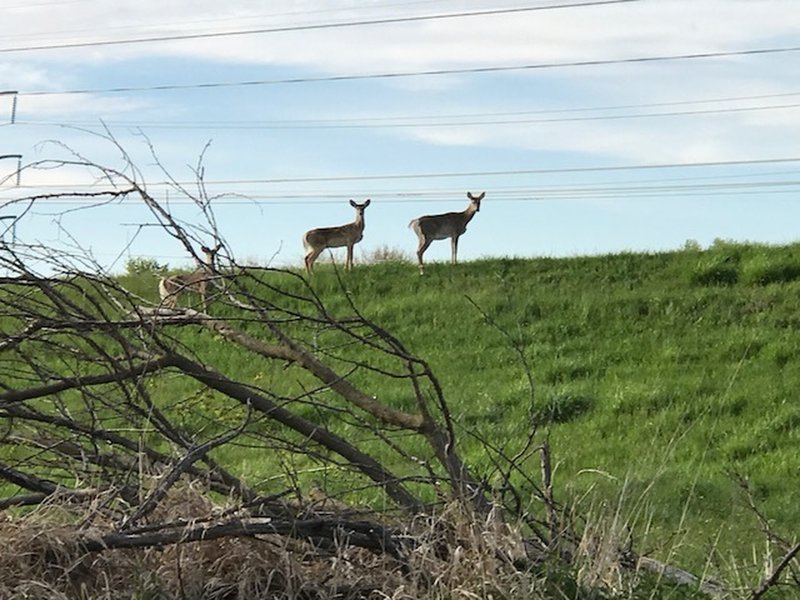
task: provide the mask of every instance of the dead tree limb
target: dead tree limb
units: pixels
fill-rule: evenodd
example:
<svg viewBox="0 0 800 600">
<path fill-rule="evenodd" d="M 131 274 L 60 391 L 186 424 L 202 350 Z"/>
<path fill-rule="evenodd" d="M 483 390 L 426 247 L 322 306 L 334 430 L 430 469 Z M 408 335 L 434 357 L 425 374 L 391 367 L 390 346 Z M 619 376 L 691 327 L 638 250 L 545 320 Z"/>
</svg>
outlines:
<svg viewBox="0 0 800 600">
<path fill-rule="evenodd" d="M 129 529 L 154 509 L 161 500 L 165 497 L 169 490 L 192 465 L 212 449 L 223 445 L 240 435 L 249 423 L 252 413 L 248 403 L 248 410 L 245 418 L 240 426 L 233 430 L 197 446 L 191 449 L 183 458 L 179 460 L 159 482 L 157 486 L 139 506 L 120 526 L 120 532 Z"/>
<path fill-rule="evenodd" d="M 243 404 L 251 403 L 253 408 L 345 458 L 358 470 L 385 488 L 387 492 L 401 507 L 417 512 L 422 509 L 423 503 L 407 491 L 401 483 L 401 479 L 387 470 L 372 457 L 360 451 L 342 438 L 329 431 L 325 428 L 300 417 L 274 403 L 251 388 L 228 378 L 178 354 L 172 354 L 169 358 L 172 365 L 191 377 Z"/>
<path fill-rule="evenodd" d="M 267 344 L 234 328 L 223 320 L 217 319 L 187 308 L 184 313 L 190 321 L 200 324 L 220 334 L 239 345 L 265 358 L 291 362 L 297 364 L 311 373 L 328 387 L 348 401 L 385 423 L 413 430 L 421 430 L 425 424 L 422 417 L 394 409 L 383 404 L 358 389 L 298 344 L 292 342 L 287 338 L 278 344 Z"/>
<path fill-rule="evenodd" d="M 411 414 L 389 407 L 361 391 L 300 345 L 281 332 L 279 344 L 267 344 L 234 328 L 224 321 L 187 308 L 185 312 L 187 321 L 205 326 L 232 341 L 265 358 L 280 360 L 299 365 L 343 398 L 387 425 L 400 427 L 421 433 L 428 441 L 441 464 L 445 467 L 450 482 L 459 496 L 483 512 L 488 512 L 491 507 L 485 496 L 485 491 L 481 485 L 472 475 L 455 450 L 455 439 L 450 426 L 447 433 L 438 427 L 430 413 L 425 409 L 421 415 Z M 418 406 L 425 406 L 416 378 L 412 377 L 415 393 L 418 398 Z M 179 322 L 172 313 L 166 316 L 173 325 Z M 145 310 L 144 314 L 158 318 L 159 311 L 151 312 Z M 272 332 L 278 331 L 273 325 Z M 436 393 L 441 396 L 441 389 Z"/>
<path fill-rule="evenodd" d="M 80 377 L 66 378 L 56 383 L 49 384 L 41 387 L 12 390 L 0 393 L 0 407 L 7 403 L 23 402 L 28 400 L 50 396 L 72 389 L 82 389 L 94 386 L 117 382 L 121 382 L 159 371 L 169 364 L 166 356 L 154 361 L 145 361 L 128 369 L 120 371 L 116 370 L 103 374 Z"/>
<path fill-rule="evenodd" d="M 374 551 L 388 554 L 401 560 L 406 548 L 410 546 L 410 539 L 404 535 L 390 530 L 375 523 L 351 521 L 335 518 L 285 519 L 268 518 L 234 519 L 221 523 L 170 528 L 166 527 L 159 530 L 116 532 L 80 537 L 75 540 L 76 545 L 85 552 L 100 552 L 112 549 L 154 547 L 161 547 L 174 544 L 207 541 L 229 537 L 249 537 L 261 535 L 282 535 L 311 541 L 326 540 L 332 543 L 340 542 Z"/>
<path fill-rule="evenodd" d="M 762 583 L 751 593 L 751 600 L 758 600 L 772 588 L 777 584 L 782 573 L 797 556 L 800 552 L 800 542 L 794 545 L 784 556 L 778 565 L 774 569 L 770 575 L 764 579 Z"/>
</svg>

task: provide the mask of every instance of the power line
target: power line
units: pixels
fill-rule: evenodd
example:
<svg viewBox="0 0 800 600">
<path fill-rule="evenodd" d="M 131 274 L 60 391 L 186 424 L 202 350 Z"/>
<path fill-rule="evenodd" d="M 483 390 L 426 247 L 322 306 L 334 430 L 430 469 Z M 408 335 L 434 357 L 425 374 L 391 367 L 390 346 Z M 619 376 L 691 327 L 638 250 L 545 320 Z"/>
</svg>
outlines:
<svg viewBox="0 0 800 600">
<path fill-rule="evenodd" d="M 800 187 L 800 180 L 749 183 L 744 182 L 714 185 L 690 185 L 597 187 L 587 188 L 566 186 L 560 189 L 542 188 L 520 188 L 506 191 L 491 189 L 491 202 L 536 202 L 566 200 L 616 199 L 657 199 L 664 198 L 750 196 L 756 195 L 771 196 L 790 194 L 796 196 Z M 297 206 L 328 205 L 342 200 L 343 194 L 320 194 L 302 195 L 271 195 L 255 194 L 242 198 L 240 193 L 236 196 L 214 198 L 213 203 L 217 208 L 236 206 Z M 370 198 L 380 200 L 381 204 L 415 204 L 434 201 L 456 201 L 452 193 L 437 192 L 389 193 L 369 193 Z M 84 197 L 66 194 L 61 196 L 48 195 L 34 200 L 37 205 L 63 205 L 68 204 L 91 205 L 92 201 Z M 194 201 L 187 199 L 170 200 L 169 205 L 195 205 Z M 122 202 L 118 206 L 138 206 L 138 203 Z"/>
<path fill-rule="evenodd" d="M 264 123 L 285 124 L 324 124 L 332 122 L 360 122 L 373 123 L 414 119 L 423 120 L 497 117 L 560 114 L 654 108 L 763 100 L 800 96 L 800 91 L 780 93 L 722 97 L 671 101 L 564 108 L 509 111 L 498 111 L 474 113 L 457 113 L 418 115 L 393 115 L 378 117 L 337 118 L 284 120 L 275 120 Z M 172 124 L 185 125 L 195 124 L 206 125 L 232 124 L 246 126 L 260 123 L 256 121 L 236 121 L 158 121 L 153 123 L 168 125 Z M 27 120 L 26 124 L 94 124 L 94 122 L 69 121 L 61 122 L 42 120 Z M 103 121 L 110 124 L 134 126 L 138 122 L 124 121 Z"/>
<path fill-rule="evenodd" d="M 799 52 L 800 46 L 792 46 L 743 50 L 652 56 L 529 64 L 523 65 L 477 67 L 363 74 L 347 74 L 327 76 L 256 80 L 232 82 L 213 82 L 189 84 L 168 84 L 152 86 L 129 86 L 109 88 L 92 88 L 56 91 L 42 91 L 20 92 L 19 96 L 40 96 L 163 91 L 257 86 L 384 79 L 424 76 L 440 76 L 444 75 L 492 73 L 576 67 L 589 67 L 620 64 L 650 63 L 672 61 L 706 59 L 740 56 L 751 56 Z"/>
<path fill-rule="evenodd" d="M 379 117 L 279 120 L 262 122 L 251 120 L 223 121 L 166 121 L 144 122 L 138 121 L 104 120 L 101 125 L 97 120 L 87 121 L 76 121 L 26 120 L 17 122 L 24 125 L 90 128 L 103 127 L 133 127 L 145 129 L 214 129 L 218 130 L 255 129 L 302 129 L 427 127 L 463 125 L 497 125 L 523 123 L 546 123 L 568 121 L 630 119 L 737 112 L 774 110 L 796 108 L 799 104 L 722 108 L 696 111 L 628 114 L 622 115 L 605 115 L 577 118 L 519 119 L 498 121 L 502 117 L 568 114 L 695 105 L 702 105 L 793 97 L 800 96 L 800 92 L 787 92 L 783 93 L 721 97 L 663 102 L 519 111 L 500 111 L 477 113 L 425 115 L 399 115 Z M 454 121 L 455 119 L 490 119 L 494 120 L 474 122 Z M 449 119 L 439 124 L 436 119 Z"/>
<path fill-rule="evenodd" d="M 299 25 L 205 33 L 164 35 L 130 39 L 61 43 L 0 48 L 0 53 L 24 52 L 81 48 L 105 46 L 128 45 L 169 41 L 178 41 L 291 32 L 381 25 L 484 16 L 521 13 L 537 11 L 565 9 L 636 2 L 641 0 L 594 0 L 583 2 L 575 2 L 541 6 L 542 5 L 502 9 L 492 9 L 451 13 L 370 19 L 345 22 Z"/>
<path fill-rule="evenodd" d="M 255 14 L 250 13 L 245 15 L 225 16 L 218 14 L 204 18 L 182 19 L 177 23 L 166 23 L 159 21 L 156 26 L 141 24 L 135 25 L 103 26 L 103 32 L 157 28 L 163 31 L 165 27 L 176 27 L 185 28 L 190 25 L 196 25 L 212 22 L 218 25 L 224 21 L 231 21 L 240 22 L 268 18 L 314 15 L 366 10 L 407 7 L 413 4 L 425 4 L 438 2 L 441 0 L 423 0 L 419 2 L 392 2 L 379 4 L 375 6 L 338 6 L 338 7 L 296 10 Z M 96 0 L 55 0 L 51 2 L 27 3 L 16 5 L 2 4 L 5 10 L 23 9 L 28 10 L 41 6 L 56 5 L 56 6 L 84 2 L 96 2 Z M 49 31 L 46 37 L 51 38 L 57 35 L 70 34 L 77 34 L 97 31 L 97 27 L 89 28 Z M 5 36 L 6 41 L 15 38 L 24 37 L 36 39 L 37 35 L 41 38 L 41 31 L 37 34 L 14 34 Z"/>
<path fill-rule="evenodd" d="M 592 190 L 614 186 L 618 189 L 625 187 L 653 184 L 686 185 L 698 182 L 721 181 L 738 179 L 783 176 L 797 176 L 800 172 L 796 169 L 790 170 L 683 177 L 607 180 L 580 183 L 558 184 L 539 186 L 535 189 L 556 193 L 563 190 Z M 357 197 L 384 197 L 388 196 L 407 197 L 432 196 L 440 197 L 461 194 L 460 190 L 455 190 L 451 187 L 443 188 L 414 189 L 348 190 L 346 195 Z M 277 190 L 267 194 L 262 192 L 250 193 L 237 190 L 222 194 L 231 197 L 254 198 L 322 198 L 341 199 L 345 194 L 341 192 L 326 192 L 314 190 L 299 193 L 294 185 L 290 191 Z M 22 186 L 22 189 L 37 190 L 67 188 L 74 190 L 93 188 L 97 189 L 97 183 L 80 184 L 72 182 L 68 184 L 53 183 Z M 206 180 L 204 182 L 208 189 L 218 185 L 233 186 L 262 184 L 263 180 L 242 179 L 236 180 Z M 194 185 L 196 181 L 160 181 L 147 183 L 147 189 L 162 188 L 172 189 L 176 186 L 186 187 Z M 491 188 L 493 197 L 499 194 L 512 194 L 531 189 L 517 186 L 499 186 L 495 185 Z M 768 186 L 787 183 L 787 179 L 763 182 Z M 759 185 L 757 181 L 744 183 L 743 185 Z"/>
<path fill-rule="evenodd" d="M 800 102 L 799 103 L 746 107 L 735 107 L 689 111 L 672 111 L 666 112 L 587 116 L 575 117 L 498 119 L 504 113 L 488 114 L 484 116 L 494 120 L 436 122 L 432 120 L 378 123 L 368 119 L 364 123 L 351 119 L 320 121 L 288 121 L 260 122 L 252 121 L 191 123 L 103 121 L 102 124 L 95 122 L 16 121 L 18 124 L 37 125 L 93 127 L 120 126 L 138 127 L 144 129 L 224 129 L 228 130 L 245 129 L 270 129 L 274 130 L 293 129 L 352 129 L 442 127 L 481 126 L 573 122 L 654 118 L 734 113 L 800 108 Z M 457 118 L 455 115 L 447 118 Z"/>
<path fill-rule="evenodd" d="M 800 179 L 796 178 L 798 171 L 790 171 L 689 178 L 653 179 L 529 186 L 494 186 L 490 188 L 492 201 L 509 202 L 609 199 L 651 199 L 700 197 L 707 198 L 739 196 L 796 196 L 800 190 Z M 429 189 L 410 189 L 350 190 L 346 193 L 326 190 L 322 191 L 242 191 L 211 196 L 217 208 L 239 206 L 290 206 L 329 205 L 346 197 L 370 197 L 386 204 L 415 204 L 419 203 L 453 201 L 460 196 L 460 191 L 449 188 Z M 91 205 L 92 201 L 76 189 L 95 185 L 69 185 L 70 192 L 32 194 L 18 199 L 33 199 L 37 205 Z M 776 176 L 774 175 L 793 175 L 795 179 L 774 179 L 763 181 L 718 181 L 746 177 Z M 170 205 L 194 205 L 193 201 L 187 197 L 169 200 Z M 148 189 L 170 187 L 174 186 L 167 181 L 148 185 Z M 55 183 L 44 186 L 26 186 L 29 190 L 58 187 Z M 249 183 L 253 180 L 237 180 L 234 184 Z M 128 208 L 136 203 L 121 202 Z M 221 182 L 206 181 L 209 186 Z"/>
<path fill-rule="evenodd" d="M 252 183 L 289 183 L 322 182 L 364 181 L 387 180 L 422 179 L 466 177 L 490 177 L 541 174 L 608 172 L 649 170 L 656 169 L 699 168 L 790 163 L 800 162 L 800 157 L 786 157 L 780 158 L 721 161 L 713 161 L 686 163 L 666 163 L 647 165 L 606 166 L 554 168 L 548 169 L 530 169 L 495 171 L 398 174 L 347 176 L 283 178 L 243 180 L 221 180 L 214 182 L 218 184 L 239 183 L 245 182 Z"/>
<path fill-rule="evenodd" d="M 670 163 L 606 166 L 598 166 L 488 171 L 449 172 L 337 176 L 289 177 L 285 178 L 204 180 L 205 186 L 220 185 L 256 185 L 290 183 L 326 183 L 360 181 L 386 181 L 420 179 L 435 179 L 485 177 L 504 177 L 528 175 L 588 173 L 709 168 L 716 168 L 738 166 L 751 166 L 775 164 L 800 163 L 800 156 L 776 158 Z M 85 187 L 97 188 L 97 184 L 51 184 L 35 186 L 36 189 L 67 187 L 74 189 Z M 160 185 L 190 185 L 197 182 L 158 182 L 147 186 Z"/>
</svg>

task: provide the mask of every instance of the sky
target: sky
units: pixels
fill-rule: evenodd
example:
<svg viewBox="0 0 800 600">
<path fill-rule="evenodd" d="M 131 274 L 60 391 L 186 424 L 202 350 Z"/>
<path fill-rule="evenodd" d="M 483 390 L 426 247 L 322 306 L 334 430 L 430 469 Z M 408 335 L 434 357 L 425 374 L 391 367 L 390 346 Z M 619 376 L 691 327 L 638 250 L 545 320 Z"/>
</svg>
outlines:
<svg viewBox="0 0 800 600">
<path fill-rule="evenodd" d="M 363 262 L 386 250 L 413 257 L 417 242 L 407 223 L 418 216 L 465 209 L 468 191 L 487 195 L 459 245 L 459 258 L 564 256 L 678 249 L 690 239 L 705 247 L 720 239 L 781 244 L 797 241 L 800 207 L 800 0 L 461 1 L 447 0 L 304 1 L 186 0 L 0 0 L 0 217 L 19 217 L 0 220 L 3 239 L 89 252 L 103 269 L 120 272 L 130 258 L 148 258 L 177 267 L 192 264 L 187 253 L 134 197 L 100 206 L 79 196 L 21 204 L 18 199 L 37 194 L 84 193 L 108 189 L 97 173 L 82 167 L 34 168 L 77 157 L 115 170 L 134 163 L 138 182 L 186 223 L 198 225 L 198 240 L 211 243 L 202 211 L 180 191 L 196 196 L 199 172 L 229 254 L 241 263 L 301 267 L 304 230 L 347 223 L 355 217 L 348 200 L 372 200 L 355 260 Z M 426 261 L 449 260 L 450 244 L 439 240 L 426 252 Z M 17 182 L 17 154 L 23 167 Z"/>
</svg>

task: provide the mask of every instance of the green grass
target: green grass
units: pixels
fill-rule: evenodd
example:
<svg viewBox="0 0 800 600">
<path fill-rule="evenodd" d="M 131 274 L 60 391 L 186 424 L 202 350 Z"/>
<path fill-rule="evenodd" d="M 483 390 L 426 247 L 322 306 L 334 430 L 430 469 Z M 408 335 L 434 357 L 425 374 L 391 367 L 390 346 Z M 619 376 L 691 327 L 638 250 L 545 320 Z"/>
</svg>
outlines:
<svg viewBox="0 0 800 600">
<path fill-rule="evenodd" d="M 760 507 L 778 531 L 795 534 L 800 512 L 797 496 L 800 430 L 800 245 L 773 247 L 719 242 L 706 252 L 694 249 L 655 254 L 626 254 L 558 259 L 487 259 L 458 265 L 430 264 L 422 277 L 413 265 L 399 262 L 360 266 L 341 276 L 345 290 L 330 265 L 317 265 L 312 284 L 333 314 L 348 314 L 351 299 L 363 314 L 399 338 L 413 352 L 428 361 L 439 378 L 458 426 L 461 452 L 478 475 L 489 473 L 492 465 L 477 439 L 493 440 L 513 455 L 533 425 L 549 438 L 556 466 L 555 481 L 560 501 L 580 508 L 600 505 L 621 506 L 632 523 L 638 550 L 664 556 L 677 549 L 683 566 L 701 569 L 714 549 L 719 560 L 751 561 L 753 544 L 764 547 L 758 525 L 731 474 L 747 477 Z M 239 351 L 224 350 L 206 331 L 186 330 L 184 340 L 201 357 L 233 379 L 280 384 L 288 377 Z M 165 383 L 183 424 L 191 428 L 211 426 L 209 418 L 193 408 L 212 405 L 191 383 Z M 396 383 L 358 372 L 353 380 L 389 404 L 412 411 L 408 393 Z M 228 447 L 218 457 L 256 479 L 269 474 L 247 454 Z M 142 274 L 122 278 L 122 283 L 134 291 L 155 299 L 155 277 Z M 517 350 L 524 351 L 535 382 L 533 396 Z M 271 275 L 289 289 L 299 290 L 299 282 L 288 276 Z M 220 409 L 216 417 L 236 423 L 242 413 Z"/>
<path fill-rule="evenodd" d="M 420 277 L 413 266 L 399 263 L 362 266 L 343 276 L 347 293 L 364 314 L 399 337 L 414 352 L 428 360 L 439 377 L 462 432 L 470 430 L 489 440 L 505 440 L 511 453 L 531 427 L 531 417 L 549 436 L 558 465 L 556 482 L 561 499 L 568 503 L 594 501 L 599 497 L 641 513 L 639 525 L 650 532 L 652 540 L 680 542 L 683 559 L 700 566 L 713 549 L 746 557 L 762 537 L 731 473 L 748 477 L 761 508 L 779 531 L 789 532 L 800 519 L 796 496 L 800 457 L 796 451 L 800 435 L 800 312 L 800 246 L 774 247 L 717 243 L 711 250 L 534 260 L 489 259 L 459 265 L 433 264 Z M 330 267 L 322 266 L 314 276 L 314 287 L 334 312 L 347 310 L 344 294 Z M 463 434 L 461 450 L 479 473 L 491 467 L 477 442 Z M 502 328 L 525 352 L 535 379 L 533 407 L 527 379 L 510 340 L 496 328 Z M 382 397 L 402 405 L 402 396 L 383 393 Z"/>
</svg>

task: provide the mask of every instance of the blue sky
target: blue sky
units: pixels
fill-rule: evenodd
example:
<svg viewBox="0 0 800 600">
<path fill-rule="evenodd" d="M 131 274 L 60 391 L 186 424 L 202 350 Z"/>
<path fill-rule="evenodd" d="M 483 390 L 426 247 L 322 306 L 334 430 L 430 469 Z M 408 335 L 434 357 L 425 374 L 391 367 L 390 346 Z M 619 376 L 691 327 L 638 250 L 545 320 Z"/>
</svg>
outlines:
<svg viewBox="0 0 800 600">
<path fill-rule="evenodd" d="M 385 246 L 412 255 L 417 241 L 407 224 L 418 215 L 464 209 L 468 190 L 487 194 L 458 251 L 463 261 L 487 256 L 554 256 L 679 248 L 690 238 L 706 246 L 716 238 L 782 243 L 796 241 L 800 209 L 800 3 L 796 0 L 645 0 L 555 8 L 561 1 L 328 1 L 281 2 L 207 1 L 4 0 L 0 39 L 0 92 L 18 90 L 16 122 L 10 125 L 12 94 L 0 95 L 0 154 L 23 154 L 23 164 L 66 156 L 63 145 L 102 165 L 121 168 L 120 151 L 97 135 L 104 123 L 132 159 L 154 198 L 171 201 L 176 214 L 190 223 L 203 221 L 199 211 L 169 192 L 148 148 L 175 180 L 192 184 L 194 167 L 205 146 L 204 175 L 222 234 L 238 261 L 301 266 L 303 231 L 353 220 L 348 199 L 373 198 L 356 261 Z M 154 221 L 134 200 L 93 209 L 64 202 L 36 202 L 16 225 L 20 241 L 88 248 L 104 267 L 121 271 L 127 258 L 141 255 L 177 266 L 190 263 L 183 249 L 164 232 L 136 225 Z M 44 191 L 101 189 L 93 173 L 66 166 L 57 170 L 25 169 L 17 187 L 12 176 L 0 185 L 0 216 L 17 214 L 16 198 Z M 449 243 L 437 242 L 426 253 L 428 260 L 448 260 Z M 130 44 L 108 42 L 193 35 L 208 36 Z M 277 28 L 292 30 L 215 37 L 218 33 Z M 17 162 L 0 159 L 0 178 L 13 174 Z M 634 61 L 710 53 L 716 57 Z"/>
</svg>

